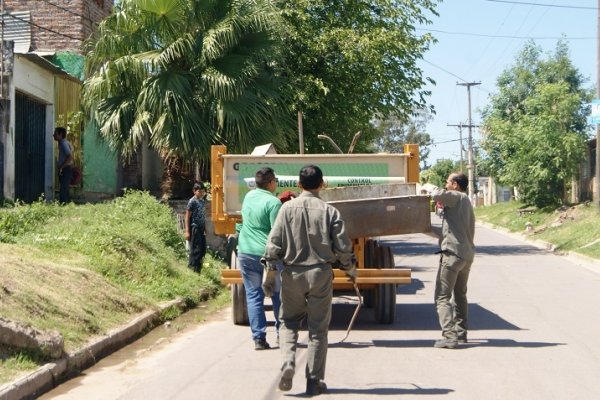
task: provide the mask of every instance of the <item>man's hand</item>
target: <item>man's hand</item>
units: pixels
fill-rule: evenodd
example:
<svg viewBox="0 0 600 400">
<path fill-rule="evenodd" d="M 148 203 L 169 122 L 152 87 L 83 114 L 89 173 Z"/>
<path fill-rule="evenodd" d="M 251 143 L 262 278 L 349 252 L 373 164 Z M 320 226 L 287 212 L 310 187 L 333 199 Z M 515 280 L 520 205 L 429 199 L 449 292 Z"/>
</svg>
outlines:
<svg viewBox="0 0 600 400">
<path fill-rule="evenodd" d="M 276 276 L 278 272 L 275 268 L 275 270 L 265 269 L 263 276 L 263 281 L 262 286 L 265 296 L 272 297 L 275 290 L 276 282 Z"/>
<path fill-rule="evenodd" d="M 356 283 L 357 271 L 356 265 L 352 264 L 342 269 L 346 272 L 345 273 L 350 279 L 353 283 Z"/>
</svg>

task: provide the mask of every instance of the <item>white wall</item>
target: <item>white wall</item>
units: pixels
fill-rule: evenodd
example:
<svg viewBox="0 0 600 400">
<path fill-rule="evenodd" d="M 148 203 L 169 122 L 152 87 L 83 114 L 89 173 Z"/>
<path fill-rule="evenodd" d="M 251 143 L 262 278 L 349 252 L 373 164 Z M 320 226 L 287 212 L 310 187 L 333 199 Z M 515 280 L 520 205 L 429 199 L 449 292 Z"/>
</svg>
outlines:
<svg viewBox="0 0 600 400">
<path fill-rule="evenodd" d="M 9 91 L 9 96 L 11 100 L 9 129 L 5 151 L 5 171 L 4 192 L 5 198 L 15 199 L 15 115 L 15 93 L 19 91 L 35 98 L 39 101 L 46 104 L 45 161 L 44 193 L 47 199 L 54 198 L 53 183 L 54 161 L 53 148 L 54 142 L 52 137 L 54 120 L 54 76 L 51 72 L 26 59 L 21 55 L 15 54 L 13 74 Z"/>
</svg>

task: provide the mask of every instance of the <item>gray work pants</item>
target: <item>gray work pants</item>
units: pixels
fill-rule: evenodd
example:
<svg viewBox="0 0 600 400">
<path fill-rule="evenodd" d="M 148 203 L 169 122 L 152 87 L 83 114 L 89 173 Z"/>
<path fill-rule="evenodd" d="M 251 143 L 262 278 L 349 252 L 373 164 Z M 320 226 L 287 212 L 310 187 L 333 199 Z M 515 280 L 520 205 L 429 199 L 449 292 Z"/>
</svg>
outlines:
<svg viewBox="0 0 600 400">
<path fill-rule="evenodd" d="M 303 267 L 285 266 L 281 275 L 282 280 L 280 318 L 281 323 L 280 334 L 280 345 L 284 362 L 292 362 L 295 366 L 295 354 L 301 320 L 306 316 L 309 334 L 307 354 L 306 379 L 324 379 L 328 342 L 328 329 L 331 317 L 332 289 L 332 282 L 333 276 L 331 266 L 326 265 Z"/>
<path fill-rule="evenodd" d="M 467 284 L 471 266 L 473 260 L 464 260 L 452 254 L 444 252 L 440 257 L 440 262 L 436 279 L 435 296 L 435 302 L 443 337 L 449 339 L 466 338 L 468 326 L 468 315 Z"/>
</svg>

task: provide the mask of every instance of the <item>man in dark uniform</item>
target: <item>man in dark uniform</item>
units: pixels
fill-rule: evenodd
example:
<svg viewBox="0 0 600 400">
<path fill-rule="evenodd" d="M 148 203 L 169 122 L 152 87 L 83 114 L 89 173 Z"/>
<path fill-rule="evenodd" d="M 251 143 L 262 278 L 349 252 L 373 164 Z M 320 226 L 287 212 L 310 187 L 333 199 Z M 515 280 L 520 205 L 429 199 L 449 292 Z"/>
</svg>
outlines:
<svg viewBox="0 0 600 400">
<path fill-rule="evenodd" d="M 323 175 L 319 166 L 309 165 L 302 168 L 299 175 L 299 186 L 303 191 L 299 196 L 283 204 L 281 208 L 268 238 L 265 253 L 267 272 L 263 286 L 266 292 L 272 292 L 276 275 L 276 263 L 282 261 L 284 265 L 281 275 L 282 285 L 281 289 L 280 334 L 280 345 L 284 360 L 279 385 L 280 390 L 287 391 L 291 390 L 295 367 L 295 354 L 301 320 L 306 316 L 309 333 L 307 356 L 306 375 L 307 380 L 306 393 L 311 396 L 320 394 L 326 391 L 324 380 L 328 341 L 328 328 L 331 316 L 332 288 L 332 264 L 339 262 L 341 266 L 352 279 L 357 275 L 352 260 L 352 244 L 345 231 L 345 227 L 339 211 L 319 198 L 318 194 L 323 185 Z"/>
<path fill-rule="evenodd" d="M 467 343 L 468 315 L 467 286 L 469 275 L 475 252 L 474 241 L 475 219 L 472 204 L 466 192 L 468 185 L 468 179 L 462 172 L 454 172 L 448 176 L 445 189 L 435 188 L 431 190 L 432 199 L 443 204 L 443 211 L 442 234 L 440 245 L 440 262 L 436 279 L 435 296 L 435 302 L 443 337 L 444 338 L 435 342 L 434 347 L 439 348 L 455 348 L 458 343 Z"/>
</svg>

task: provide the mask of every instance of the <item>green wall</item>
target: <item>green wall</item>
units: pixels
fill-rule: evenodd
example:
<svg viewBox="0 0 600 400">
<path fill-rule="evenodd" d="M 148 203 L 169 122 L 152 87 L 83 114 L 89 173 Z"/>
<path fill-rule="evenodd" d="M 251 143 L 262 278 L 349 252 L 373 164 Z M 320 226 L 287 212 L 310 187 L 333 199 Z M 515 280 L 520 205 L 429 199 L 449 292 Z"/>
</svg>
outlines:
<svg viewBox="0 0 600 400">
<path fill-rule="evenodd" d="M 114 152 L 110 150 L 108 146 L 99 135 L 97 129 L 94 125 L 90 124 L 86 128 L 83 135 L 83 145 L 84 161 L 83 176 L 83 188 L 85 192 L 94 192 L 115 195 L 117 191 L 117 158 Z"/>
</svg>

